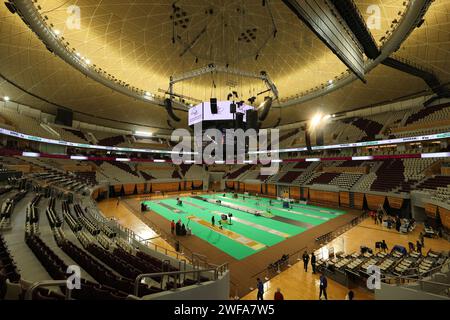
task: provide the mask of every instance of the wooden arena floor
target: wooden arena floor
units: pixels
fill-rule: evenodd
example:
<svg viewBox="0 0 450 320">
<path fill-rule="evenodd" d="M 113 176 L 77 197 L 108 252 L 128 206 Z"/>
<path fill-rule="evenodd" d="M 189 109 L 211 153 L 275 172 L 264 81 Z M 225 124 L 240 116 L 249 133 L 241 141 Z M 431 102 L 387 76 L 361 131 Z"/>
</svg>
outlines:
<svg viewBox="0 0 450 320">
<path fill-rule="evenodd" d="M 315 249 L 315 238 L 347 223 L 360 213 L 353 211 L 314 228 L 243 260 L 239 261 L 219 250 L 205 241 L 194 236 L 190 237 L 179 237 L 180 242 L 187 247 L 196 248 L 197 252 L 207 254 L 209 261 L 218 264 L 225 262 L 230 262 L 232 289 L 231 296 L 236 294 L 244 299 L 249 300 L 256 298 L 256 292 L 249 289 L 255 287 L 256 277 L 264 278 L 265 273 L 260 271 L 264 270 L 267 264 L 274 261 L 280 257 L 282 253 L 288 253 L 305 248 Z M 171 246 L 156 234 L 150 227 L 155 223 L 166 232 L 170 233 L 170 227 L 168 221 L 158 215 L 141 215 L 140 210 L 140 202 L 145 198 L 141 197 L 121 199 L 118 207 L 115 199 L 102 201 L 98 205 L 106 217 L 117 219 L 119 223 L 129 228 L 145 239 L 151 238 L 151 242 L 173 251 Z M 405 235 L 374 224 L 373 220 L 368 218 L 359 225 L 346 232 L 331 242 L 328 247 L 333 246 L 335 252 L 343 251 L 348 254 L 359 250 L 362 245 L 373 249 L 376 241 L 386 240 L 389 248 L 397 244 L 405 246 L 411 241 L 415 243 L 422 228 L 420 224 L 412 233 Z M 307 274 L 303 270 L 303 263 L 299 262 L 280 274 L 265 282 L 265 299 L 272 299 L 276 289 L 280 288 L 286 299 L 319 299 L 318 275 L 313 275 L 310 269 Z M 328 298 L 334 300 L 344 299 L 349 289 L 329 279 Z M 430 249 L 437 251 L 450 251 L 450 245 L 449 241 L 438 239 L 426 239 L 424 252 Z M 355 298 L 363 300 L 373 299 L 373 294 L 363 289 L 355 289 Z M 151 222 L 146 220 L 153 217 Z"/>
<path fill-rule="evenodd" d="M 423 229 L 423 225 L 418 225 L 414 231 L 408 234 L 401 234 L 394 230 L 385 228 L 379 225 L 375 225 L 371 218 L 367 218 L 362 223 L 346 232 L 332 241 L 327 247 L 333 246 L 336 252 L 342 251 L 346 253 L 358 252 L 361 246 L 365 246 L 374 249 L 376 241 L 385 240 L 390 250 L 395 245 L 402 245 L 407 248 L 410 241 L 415 243 L 418 238 L 419 234 Z M 313 275 L 309 269 L 307 274 L 303 269 L 303 263 L 300 262 L 265 283 L 265 291 L 264 298 L 269 300 L 273 299 L 273 295 L 279 287 L 286 299 L 318 299 L 319 289 L 318 281 L 319 275 Z M 335 300 L 344 299 L 348 291 L 346 287 L 330 280 L 328 282 L 328 298 Z M 450 242 L 442 239 L 431 239 L 425 238 L 425 244 L 424 253 L 431 249 L 435 251 L 450 251 Z M 364 300 L 373 299 L 373 295 L 365 290 L 361 289 L 353 290 L 355 293 L 355 299 Z M 241 299 L 248 300 L 256 299 L 256 291 L 253 291 Z"/>
</svg>

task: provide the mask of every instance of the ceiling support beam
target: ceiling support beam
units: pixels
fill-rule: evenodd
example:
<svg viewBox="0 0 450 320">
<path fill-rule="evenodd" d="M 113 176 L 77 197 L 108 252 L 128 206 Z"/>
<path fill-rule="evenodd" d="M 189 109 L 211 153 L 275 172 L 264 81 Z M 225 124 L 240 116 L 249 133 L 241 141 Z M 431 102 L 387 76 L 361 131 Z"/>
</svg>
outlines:
<svg viewBox="0 0 450 320">
<path fill-rule="evenodd" d="M 332 3 L 351 30 L 356 37 L 358 41 L 362 46 L 364 50 L 365 55 L 369 58 L 373 60 L 377 58 L 380 54 L 378 47 L 359 10 L 355 4 L 353 0 L 331 0 Z"/>
<path fill-rule="evenodd" d="M 411 62 L 398 58 L 387 57 L 382 63 L 382 64 L 416 77 L 423 79 L 428 86 L 437 96 L 436 98 L 450 97 L 450 91 L 443 85 L 442 85 L 437 77 L 433 72 L 426 69 L 417 65 L 413 65 Z M 429 104 L 429 102 L 424 104 Z"/>
<path fill-rule="evenodd" d="M 365 83 L 364 72 L 364 58 L 362 48 L 341 16 L 337 13 L 332 4 L 325 0 L 282 0 L 291 10 L 310 30 L 314 32 L 319 39 L 361 80 Z"/>
</svg>

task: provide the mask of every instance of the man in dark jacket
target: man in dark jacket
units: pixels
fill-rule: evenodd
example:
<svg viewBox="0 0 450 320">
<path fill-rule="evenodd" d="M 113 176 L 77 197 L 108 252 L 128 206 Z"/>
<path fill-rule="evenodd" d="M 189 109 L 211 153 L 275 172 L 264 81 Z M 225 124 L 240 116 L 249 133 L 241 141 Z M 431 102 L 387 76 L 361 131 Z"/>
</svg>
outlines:
<svg viewBox="0 0 450 320">
<path fill-rule="evenodd" d="M 304 251 L 304 253 L 302 257 L 304 264 L 304 269 L 306 273 L 307 271 L 309 260 L 309 256 L 307 252 L 308 251 Z"/>
<path fill-rule="evenodd" d="M 257 278 L 257 300 L 264 300 L 263 296 L 264 292 L 264 287 L 263 283 L 260 278 Z"/>
<path fill-rule="evenodd" d="M 319 301 L 321 298 L 323 293 L 326 301 L 327 299 L 327 290 L 326 292 L 327 286 L 327 279 L 323 273 L 322 273 L 320 277 L 320 282 L 319 289 L 320 287 L 319 297 Z"/>
<path fill-rule="evenodd" d="M 312 273 L 315 274 L 316 272 L 316 258 L 314 252 L 311 255 L 311 259 Z"/>
</svg>

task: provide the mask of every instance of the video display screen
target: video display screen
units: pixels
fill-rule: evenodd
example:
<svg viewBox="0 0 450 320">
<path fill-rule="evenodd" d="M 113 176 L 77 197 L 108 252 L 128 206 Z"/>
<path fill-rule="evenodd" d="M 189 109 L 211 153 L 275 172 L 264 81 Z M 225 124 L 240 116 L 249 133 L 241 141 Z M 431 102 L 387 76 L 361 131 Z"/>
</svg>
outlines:
<svg viewBox="0 0 450 320">
<path fill-rule="evenodd" d="M 230 107 L 232 102 L 228 101 L 217 101 L 217 114 L 212 114 L 211 109 L 210 102 L 208 101 L 199 104 L 189 109 L 188 125 L 192 125 L 204 121 L 230 120 L 233 120 L 236 115 L 230 112 Z M 244 114 L 244 122 L 246 122 L 246 111 L 250 109 L 254 109 L 254 107 L 247 105 L 243 104 L 242 106 L 237 106 L 236 112 Z"/>
</svg>

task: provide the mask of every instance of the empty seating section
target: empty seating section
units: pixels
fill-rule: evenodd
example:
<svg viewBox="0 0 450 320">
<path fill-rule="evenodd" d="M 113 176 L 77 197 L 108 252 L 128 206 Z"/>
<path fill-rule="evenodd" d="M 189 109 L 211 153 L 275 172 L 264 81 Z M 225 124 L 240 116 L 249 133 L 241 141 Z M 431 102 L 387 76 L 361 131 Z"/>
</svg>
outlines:
<svg viewBox="0 0 450 320">
<path fill-rule="evenodd" d="M 319 172 L 312 176 L 310 180 L 306 183 L 311 185 L 316 184 L 328 184 L 334 179 L 340 175 L 339 173 L 327 172 Z"/>
<path fill-rule="evenodd" d="M 244 173 L 249 170 L 254 166 L 250 164 L 247 165 L 244 165 L 240 166 L 237 170 L 230 172 L 224 176 L 229 180 L 234 180 L 238 178 Z"/>
<path fill-rule="evenodd" d="M 404 166 L 402 161 L 397 159 L 393 160 L 388 160 L 384 161 L 376 173 L 377 176 L 375 180 L 372 184 L 370 190 L 374 191 L 385 192 L 389 192 L 403 184 L 405 182 L 404 171 Z"/>
<path fill-rule="evenodd" d="M 53 134 L 49 131 L 45 130 L 44 128 L 40 126 L 40 122 L 34 118 L 31 117 L 24 114 L 21 114 L 13 110 L 10 110 L 6 108 L 0 108 L 0 115 L 6 120 L 11 123 L 15 130 L 21 133 L 51 139 L 60 139 L 57 135 Z"/>
<path fill-rule="evenodd" d="M 98 139 L 99 134 L 97 134 L 95 135 L 98 140 L 98 145 L 109 146 L 116 146 L 120 144 L 125 142 L 125 139 L 123 135 L 115 135 L 107 137 L 102 139 Z"/>
<path fill-rule="evenodd" d="M 435 190 L 440 187 L 441 188 L 447 188 L 450 184 L 450 176 L 444 176 L 438 175 L 430 178 L 419 184 L 416 188 L 417 189 L 431 190 Z"/>
<path fill-rule="evenodd" d="M 355 126 L 365 133 L 365 138 L 364 136 L 361 140 L 363 141 L 374 140 L 376 135 L 380 133 L 381 129 L 383 128 L 383 124 L 379 123 L 375 121 L 363 118 L 358 117 L 351 122 L 351 124 Z"/>
<path fill-rule="evenodd" d="M 334 179 L 330 181 L 329 185 L 335 185 L 343 189 L 350 190 L 360 178 L 361 178 L 362 174 L 356 173 L 342 173 L 334 178 Z"/>
<path fill-rule="evenodd" d="M 286 173 L 277 181 L 280 183 L 289 183 L 293 182 L 296 178 L 302 174 L 302 172 L 300 171 L 290 171 Z"/>
<path fill-rule="evenodd" d="M 148 175 L 146 178 L 152 177 L 152 179 L 145 179 L 148 180 L 157 179 L 163 181 L 171 181 L 183 179 L 182 178 L 178 171 L 178 167 L 170 163 L 153 163 L 148 165 L 142 166 L 138 166 L 138 170 L 142 173 Z M 198 179 L 199 177 L 195 178 Z"/>
<path fill-rule="evenodd" d="M 425 177 L 425 173 L 424 171 L 432 165 L 435 161 L 434 159 L 428 158 L 424 159 L 418 158 L 412 158 L 410 159 L 404 159 L 402 160 L 404 165 L 404 176 L 409 179 L 412 180 L 417 180 L 417 181 L 421 180 Z"/>
<path fill-rule="evenodd" d="M 84 181 L 85 183 L 90 185 L 93 186 L 97 185 L 98 183 L 96 179 L 96 172 L 94 171 L 87 171 L 85 172 L 75 172 L 75 174 L 79 180 Z"/>
<path fill-rule="evenodd" d="M 6 277 L 9 281 L 15 283 L 19 282 L 20 278 L 21 278 L 20 273 L 14 261 L 11 253 L 8 248 L 7 243 L 0 232 L 0 276 Z"/>
<path fill-rule="evenodd" d="M 149 174 L 145 171 L 140 171 L 141 176 L 147 181 L 149 181 L 155 179 L 155 177 L 154 177 L 150 174 Z"/>
<path fill-rule="evenodd" d="M 200 165 L 191 165 L 186 169 L 188 170 L 184 169 L 182 172 L 182 174 L 186 180 L 189 180 L 202 179 L 204 175 L 204 171 L 202 166 Z"/>
<path fill-rule="evenodd" d="M 27 193 L 27 191 L 26 190 L 22 190 L 13 194 L 3 202 L 0 208 L 0 231 L 2 230 L 6 230 L 11 228 L 11 216 L 13 212 L 15 206 L 18 202 L 24 198 Z"/>
<path fill-rule="evenodd" d="M 421 108 L 419 111 L 411 115 L 406 121 L 405 126 L 419 121 L 423 122 L 428 121 L 432 121 L 444 119 L 448 119 L 450 115 L 450 103 L 442 104 L 426 107 Z"/>
<path fill-rule="evenodd" d="M 127 164 L 120 162 L 102 162 L 99 168 L 104 176 L 107 177 L 110 182 L 144 182 L 144 179 L 140 177 L 138 173 Z"/>
<path fill-rule="evenodd" d="M 84 135 L 81 131 L 74 129 L 70 129 L 57 126 L 51 126 L 51 128 L 57 132 L 60 136 L 60 140 L 68 141 L 78 143 L 88 143 L 88 142 Z"/>
</svg>

